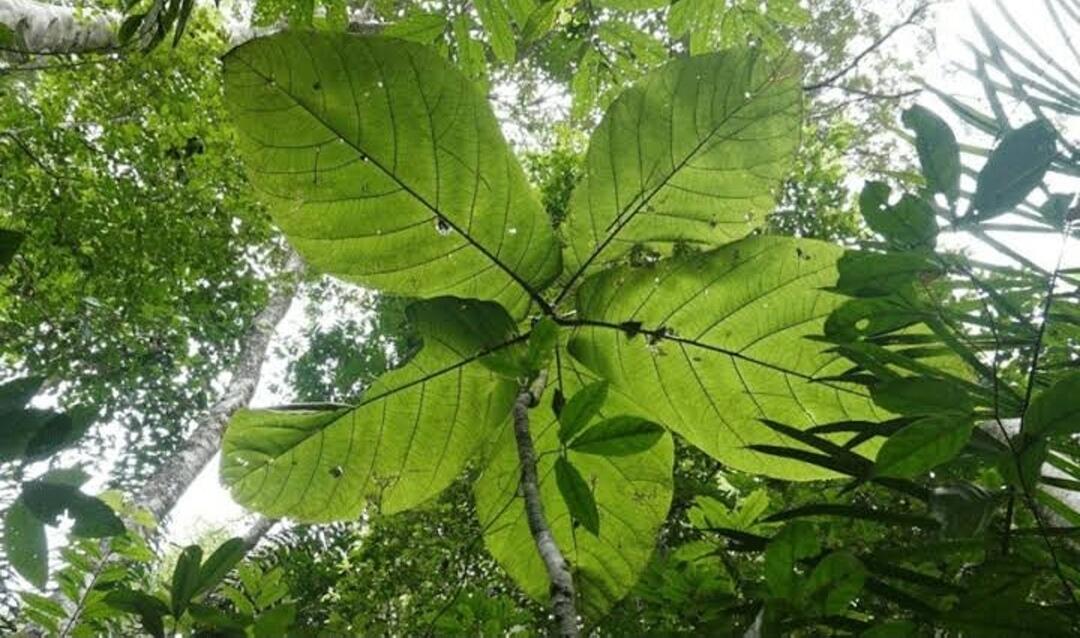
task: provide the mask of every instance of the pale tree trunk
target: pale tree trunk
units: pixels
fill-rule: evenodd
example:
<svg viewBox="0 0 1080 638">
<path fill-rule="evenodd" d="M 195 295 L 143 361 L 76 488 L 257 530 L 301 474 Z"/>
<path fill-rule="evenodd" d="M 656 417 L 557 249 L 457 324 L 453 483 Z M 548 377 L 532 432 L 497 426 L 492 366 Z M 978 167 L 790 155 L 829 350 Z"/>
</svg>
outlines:
<svg viewBox="0 0 1080 638">
<path fill-rule="evenodd" d="M 116 50 L 120 45 L 117 34 L 124 16 L 112 11 L 79 11 L 73 8 L 32 0 L 0 0 L 0 23 L 22 37 L 16 44 L 20 52 L 32 55 L 54 53 L 86 53 Z M 235 46 L 254 38 L 273 33 L 285 26 L 256 27 L 241 23 L 228 25 L 229 31 L 228 38 L 230 45 Z M 354 33 L 371 34 L 380 31 L 384 24 L 373 20 L 371 7 L 369 3 L 351 12 L 349 30 Z M 135 39 L 148 37 L 145 27 Z M 161 8 L 156 3 L 153 8 Z"/>
<path fill-rule="evenodd" d="M 30 0 L 0 0 L 0 23 L 17 34 L 16 44 L 20 51 L 28 53 L 76 53 L 114 49 L 117 44 L 116 34 L 120 19 L 119 13 L 82 10 Z"/>
<path fill-rule="evenodd" d="M 242 341 L 240 352 L 233 366 L 230 380 L 221 398 L 209 409 L 180 449 L 157 470 L 135 498 L 135 505 L 150 511 L 159 522 L 168 514 L 185 491 L 219 450 L 224 431 L 231 415 L 249 404 L 258 384 L 262 364 L 277 326 L 285 316 L 294 297 L 298 278 L 304 270 L 303 262 L 294 251 L 289 257 L 285 272 L 291 279 L 278 286 L 256 318 Z M 77 626 L 84 600 L 71 601 L 54 595 L 54 599 L 70 611 L 60 636 L 65 637 Z M 249 547 L 253 547 L 275 522 L 261 517 L 247 534 L 253 534 Z M 107 540 L 102 543 L 102 556 L 89 571 L 95 576 L 111 559 Z"/>
<path fill-rule="evenodd" d="M 520 486 L 524 501 L 528 525 L 538 552 L 545 566 L 549 578 L 551 605 L 556 621 L 557 635 L 561 638 L 575 638 L 579 636 L 573 578 L 568 564 L 555 541 L 545 515 L 540 493 L 537 469 L 537 458 L 529 427 L 528 409 L 539 402 L 547 378 L 542 372 L 531 386 L 522 388 L 513 406 L 513 422 L 518 454 L 521 469 Z"/>
<path fill-rule="evenodd" d="M 248 551 L 253 550 L 258 544 L 273 528 L 278 522 L 278 520 L 265 517 L 259 516 L 245 532 L 243 536 L 244 544 Z"/>
<path fill-rule="evenodd" d="M 258 384 L 261 367 L 277 325 L 285 315 L 292 301 L 295 284 L 290 282 L 280 286 L 270 298 L 267 304 L 257 316 L 244 339 L 239 356 L 233 365 L 231 378 L 223 395 L 209 410 L 193 432 L 186 439 L 181 449 L 167 460 L 146 483 L 135 499 L 137 505 L 150 511 L 158 521 L 170 512 L 180 497 L 220 448 L 223 432 L 232 414 L 249 404 Z M 291 277 L 303 271 L 300 258 L 293 253 L 286 270 Z"/>
</svg>

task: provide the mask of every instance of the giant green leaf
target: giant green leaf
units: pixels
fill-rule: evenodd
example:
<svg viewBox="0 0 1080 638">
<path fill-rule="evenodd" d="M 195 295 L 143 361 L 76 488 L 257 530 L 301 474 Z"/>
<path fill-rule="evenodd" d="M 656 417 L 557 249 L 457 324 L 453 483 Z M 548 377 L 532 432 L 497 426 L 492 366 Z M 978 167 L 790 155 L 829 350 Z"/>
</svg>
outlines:
<svg viewBox="0 0 1080 638">
<path fill-rule="evenodd" d="M 585 615 L 599 617 L 631 589 L 652 555 L 658 530 L 666 518 L 672 496 L 673 443 L 666 433 L 655 445 L 640 453 L 615 458 L 568 451 L 567 458 L 590 486 L 599 515 L 599 533 L 595 535 L 583 529 L 573 529 L 571 515 L 558 486 L 555 469 L 559 450 L 558 423 L 551 411 L 543 405 L 530 411 L 530 426 L 539 458 L 538 467 L 542 504 L 556 542 L 571 566 Z M 474 485 L 477 513 L 485 533 L 485 546 L 528 595 L 546 601 L 550 583 L 529 530 L 519 489 L 520 471 L 513 431 L 507 422 L 494 443 L 485 469 Z M 560 375 L 567 394 L 593 380 L 564 356 Z M 613 416 L 629 406 L 623 398 L 610 395 L 601 415 Z"/>
<path fill-rule="evenodd" d="M 844 298 L 822 289 L 835 284 L 840 248 L 815 241 L 776 237 L 751 237 L 712 251 L 674 258 L 648 268 L 618 267 L 585 280 L 577 294 L 577 311 L 583 325 L 570 342 L 570 352 L 634 402 L 635 413 L 670 428 L 707 453 L 736 469 L 790 479 L 810 479 L 829 475 L 819 468 L 758 453 L 746 447 L 757 444 L 802 447 L 799 443 L 761 424 L 763 418 L 801 428 L 847 420 L 878 420 L 888 414 L 876 408 L 861 388 L 823 379 L 845 372 L 851 365 L 813 337 L 821 334 L 826 317 L 844 302 Z"/>
<path fill-rule="evenodd" d="M 756 50 L 734 50 L 672 61 L 617 98 L 590 140 L 584 176 L 572 195 L 567 225 L 567 266 L 570 273 L 594 268 L 625 255 L 634 244 L 643 243 L 664 251 L 677 241 L 714 246 L 742 237 L 759 225 L 772 207 L 775 195 L 799 140 L 801 97 L 798 69 L 791 59 L 769 59 Z"/>
<path fill-rule="evenodd" d="M 409 318 L 424 339 L 423 349 L 407 364 L 378 378 L 356 406 L 243 411 L 234 416 L 223 441 L 221 475 L 238 503 L 269 516 L 283 516 L 306 521 L 325 521 L 355 518 L 368 501 L 388 512 L 406 509 L 429 498 L 448 486 L 492 429 L 509 411 L 513 384 L 498 381 L 480 359 L 513 338 L 514 324 L 506 312 L 493 303 L 443 297 L 416 303 L 408 309 Z"/>
<path fill-rule="evenodd" d="M 255 188 L 272 207 L 273 217 L 302 255 L 316 268 L 363 285 L 410 297 L 456 296 L 498 301 L 517 315 L 527 306 L 530 295 L 555 277 L 560 269 L 559 249 L 547 217 L 506 144 L 488 104 L 469 80 L 446 61 L 419 44 L 383 37 L 363 37 L 340 33 L 285 32 L 247 42 L 225 57 L 225 92 L 239 132 L 239 146 Z"/>
</svg>

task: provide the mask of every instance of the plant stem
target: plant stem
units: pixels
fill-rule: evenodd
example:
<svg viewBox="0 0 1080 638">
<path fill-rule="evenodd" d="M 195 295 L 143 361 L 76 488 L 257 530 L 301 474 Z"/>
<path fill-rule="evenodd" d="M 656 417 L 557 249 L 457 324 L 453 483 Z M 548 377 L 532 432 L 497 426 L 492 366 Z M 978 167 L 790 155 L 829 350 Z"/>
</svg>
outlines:
<svg viewBox="0 0 1080 638">
<path fill-rule="evenodd" d="M 563 638 L 575 638 L 579 636 L 573 578 L 569 566 L 555 541 L 545 515 L 541 499 L 537 471 L 537 457 L 529 427 L 528 410 L 537 403 L 546 383 L 546 374 L 541 372 L 531 385 L 523 385 L 513 406 L 513 422 L 521 471 L 520 487 L 524 499 L 528 525 L 539 554 L 545 565 L 550 582 L 551 605 L 556 619 L 557 635 Z"/>
</svg>

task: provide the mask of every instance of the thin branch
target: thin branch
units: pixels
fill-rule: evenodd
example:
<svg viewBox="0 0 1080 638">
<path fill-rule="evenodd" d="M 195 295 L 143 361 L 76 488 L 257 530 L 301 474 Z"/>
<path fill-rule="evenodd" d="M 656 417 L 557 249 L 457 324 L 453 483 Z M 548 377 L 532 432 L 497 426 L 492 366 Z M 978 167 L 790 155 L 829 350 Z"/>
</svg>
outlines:
<svg viewBox="0 0 1080 638">
<path fill-rule="evenodd" d="M 520 486 L 523 497 L 528 525 L 539 554 L 545 565 L 550 583 L 551 604 L 560 638 L 578 638 L 579 632 L 573 579 L 568 563 L 555 541 L 546 517 L 541 499 L 537 469 L 537 457 L 529 427 L 528 410 L 537 404 L 546 383 L 546 373 L 541 372 L 531 384 L 521 388 L 513 407 L 513 422 L 521 473 Z"/>
<path fill-rule="evenodd" d="M 901 22 L 896 24 L 864 50 L 858 54 L 845 66 L 824 80 L 803 86 L 804 90 L 810 92 L 833 86 L 834 82 L 840 79 L 860 64 L 863 59 L 881 46 L 900 30 L 907 26 L 912 25 L 930 5 L 929 1 L 920 4 Z"/>
</svg>

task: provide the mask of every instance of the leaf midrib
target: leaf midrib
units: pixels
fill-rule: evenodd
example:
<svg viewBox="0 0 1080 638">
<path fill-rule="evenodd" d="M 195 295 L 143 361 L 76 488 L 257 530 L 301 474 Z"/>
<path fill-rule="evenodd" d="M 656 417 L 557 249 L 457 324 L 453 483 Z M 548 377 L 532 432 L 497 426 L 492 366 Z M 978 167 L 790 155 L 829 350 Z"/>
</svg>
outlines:
<svg viewBox="0 0 1080 638">
<path fill-rule="evenodd" d="M 526 295 L 545 309 L 549 308 L 546 301 L 528 282 L 448 217 L 442 214 L 438 209 L 374 156 L 366 151 L 353 141 L 340 132 L 299 98 L 283 88 L 275 79 L 263 73 L 241 55 L 235 58 L 245 65 L 250 71 L 270 84 L 279 92 L 301 108 L 327 130 L 367 160 L 431 212 L 435 220 L 444 221 L 478 251 L 507 274 L 516 283 L 522 288 Z M 314 63 L 314 57 L 303 40 L 298 40 L 304 47 Z M 321 77 L 318 73 L 317 64 L 312 66 L 317 81 L 321 82 Z M 392 114 L 393 108 L 388 103 L 388 109 Z"/>
</svg>

